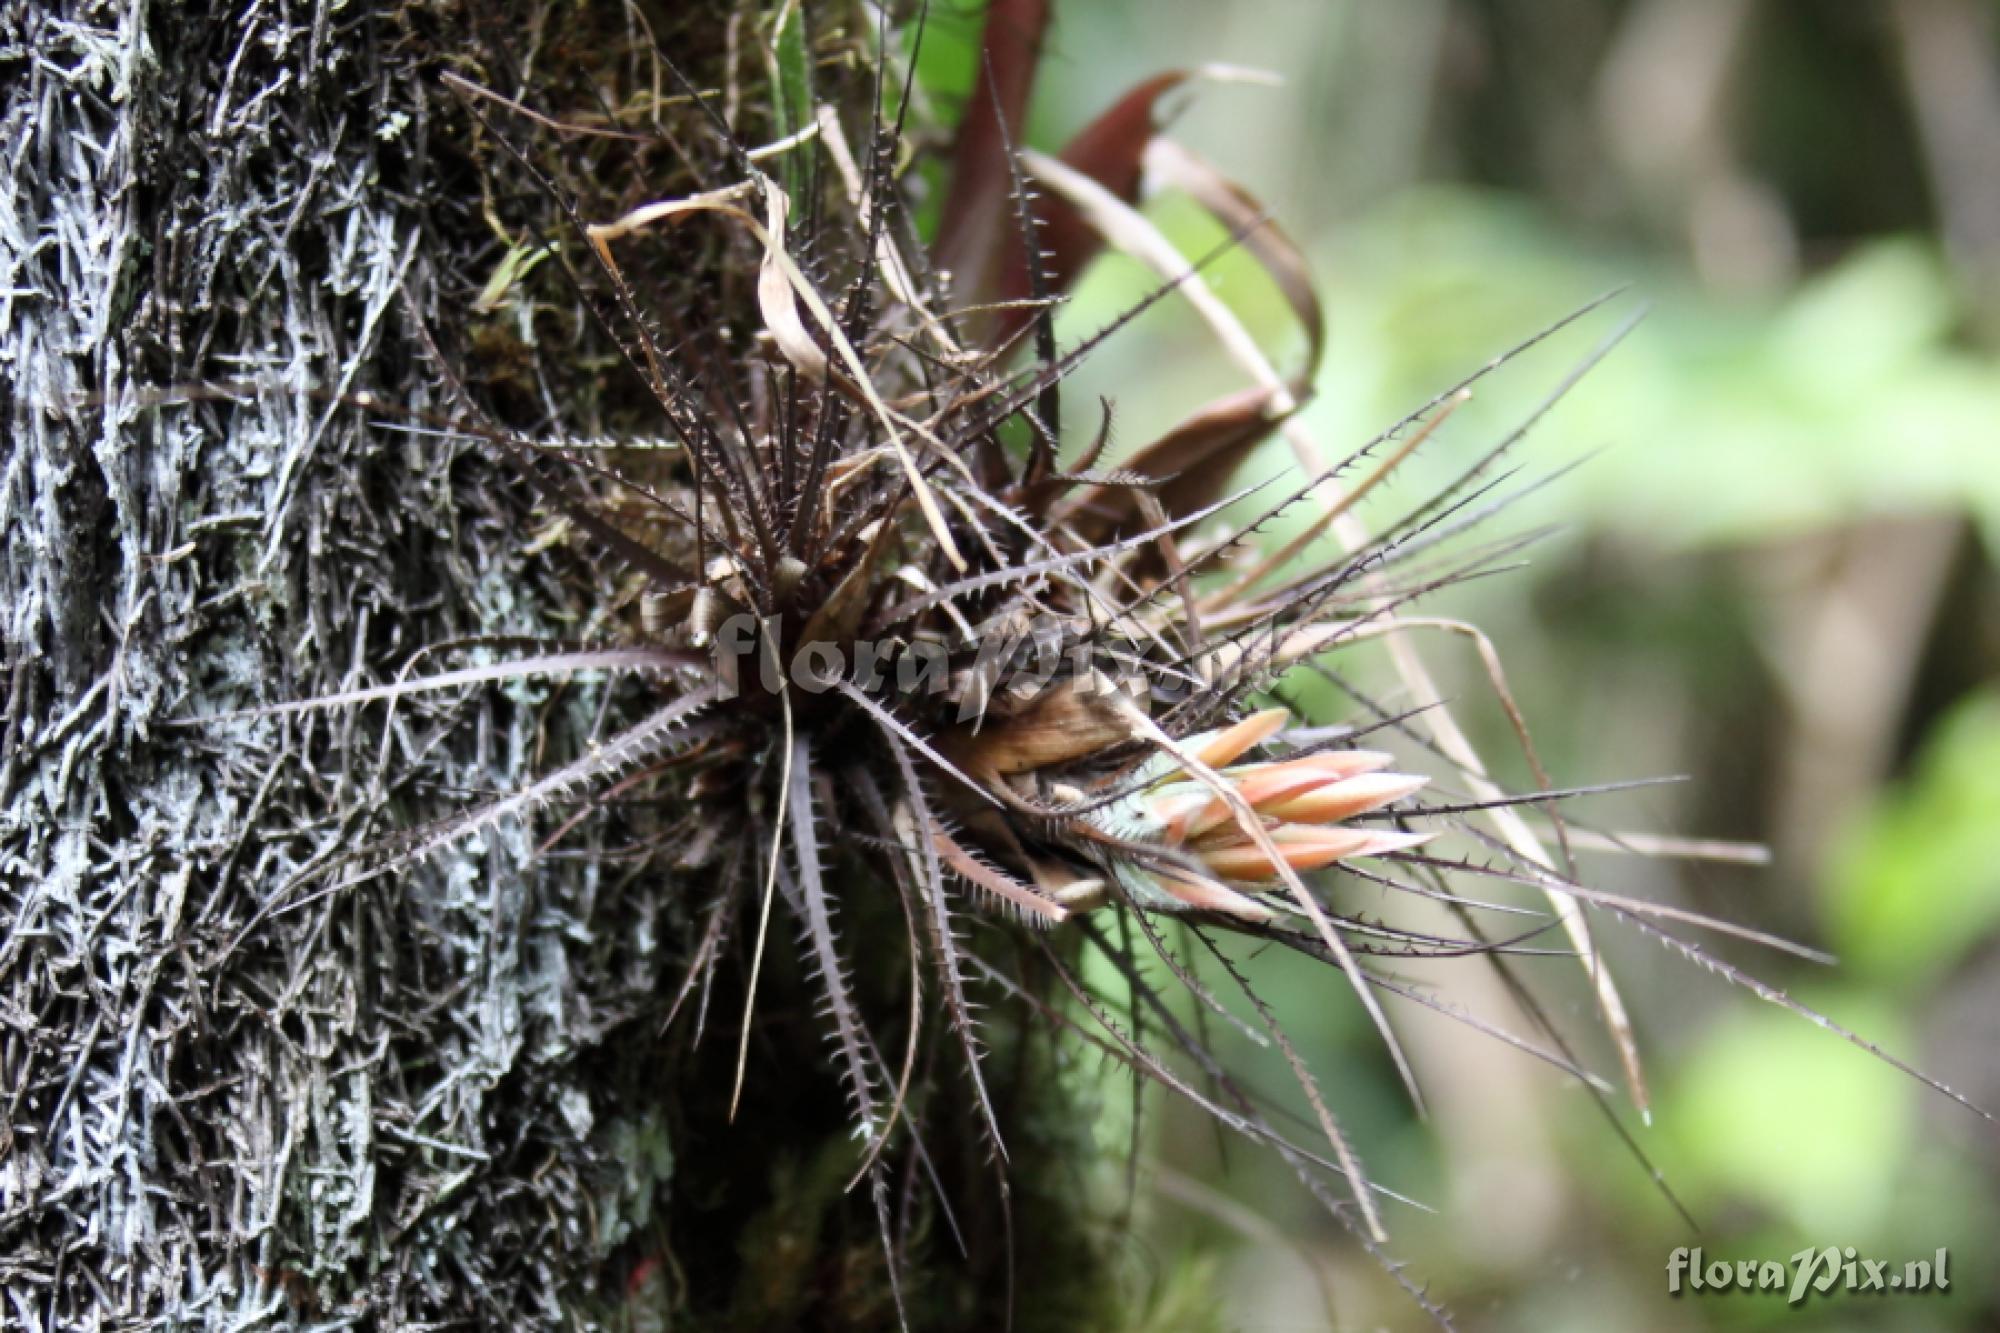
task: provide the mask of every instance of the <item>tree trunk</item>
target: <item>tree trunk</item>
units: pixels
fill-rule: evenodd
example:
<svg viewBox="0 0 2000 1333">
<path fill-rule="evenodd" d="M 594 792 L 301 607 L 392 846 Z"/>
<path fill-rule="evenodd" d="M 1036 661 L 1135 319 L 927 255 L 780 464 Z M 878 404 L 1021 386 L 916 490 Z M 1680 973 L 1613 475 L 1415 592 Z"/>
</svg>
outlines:
<svg viewBox="0 0 2000 1333">
<path fill-rule="evenodd" d="M 555 199 L 590 186 L 586 208 L 623 208 L 683 185 L 688 164 L 662 147 L 605 176 L 595 139 L 545 135 L 530 173 L 482 122 L 512 113 L 447 91 L 444 72 L 571 107 L 658 86 L 650 40 L 711 71 L 730 47 L 728 8 L 619 7 L 13 1 L 3 23 L 5 197 L 0 203 L 0 360 L 6 443 L 0 499 L 4 741 L 0 741 L 1 1275 L 9 1319 L 26 1327 L 251 1326 L 307 1320 L 521 1327 L 631 1326 L 673 1310 L 740 1327 L 872 1325 L 887 1316 L 871 1218 L 842 1199 L 853 1143 L 808 1022 L 776 1023 L 754 1051 L 745 1127 L 720 1124 L 740 995 L 718 989 L 706 1048 L 659 1034 L 704 887 L 603 855 L 535 859 L 537 831 L 514 821 L 395 874 L 357 880 L 349 854 L 482 793 L 511 790 L 585 743 L 631 687 L 520 681 L 365 708 L 192 720 L 346 691 L 420 671 L 495 659 L 521 638 L 602 639 L 617 577 L 559 539 L 495 449 L 401 427 L 463 406 L 443 365 L 478 364 L 481 398 L 523 429 L 642 430 L 608 342 L 554 279 L 524 300 L 495 274 L 566 224 Z M 929 1288 L 962 1325 L 1002 1270 L 959 1259 Z M 1057 1214 L 1034 1224 L 1078 1284 L 1084 1267 Z M 779 963 L 766 1003 L 810 1011 Z M 1065 1134 L 1027 1124 L 1017 1159 Z M 986 1179 L 972 1144 L 948 1176 Z M 1043 1312 L 1081 1325 L 1050 1282 Z M 581 845 L 602 852 L 617 833 L 593 827 Z"/>
</svg>

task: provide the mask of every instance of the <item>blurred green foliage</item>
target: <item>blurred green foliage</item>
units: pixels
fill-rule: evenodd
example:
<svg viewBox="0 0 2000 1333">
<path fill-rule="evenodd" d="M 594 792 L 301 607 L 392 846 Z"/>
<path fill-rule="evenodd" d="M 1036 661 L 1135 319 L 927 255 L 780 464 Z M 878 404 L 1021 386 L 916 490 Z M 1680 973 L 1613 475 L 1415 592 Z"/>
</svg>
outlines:
<svg viewBox="0 0 2000 1333">
<path fill-rule="evenodd" d="M 1827 880 L 1828 912 L 1833 937 L 1848 965 L 1889 990 L 1920 993 L 1937 975 L 1957 966 L 2000 926 L 2000 693 L 1989 691 L 1964 699 L 1930 729 L 1911 777 L 1885 791 L 1872 810 L 1845 832 Z"/>
<path fill-rule="evenodd" d="M 1624 312 L 1646 303 L 1649 316 L 1533 433 L 1517 456 L 1523 484 L 1587 459 L 1501 520 L 1510 530 L 1555 525 L 1526 568 L 1440 600 L 1492 633 L 1558 784 L 1679 773 L 1685 785 L 1576 803 L 1584 824 L 1769 843 L 1768 869 L 1591 856 L 1590 882 L 1767 928 L 1839 955 L 1832 968 L 1710 937 L 1717 954 L 1990 1106 L 2000 1102 L 2000 592 L 2000 359 L 1993 353 L 1995 236 L 1976 166 L 2000 148 L 2000 55 L 1991 8 L 1974 3 L 1414 3 L 1162 2 L 1061 7 L 1029 138 L 1051 149 L 1142 76 L 1207 59 L 1276 68 L 1285 87 L 1201 86 L 1175 103 L 1173 130 L 1259 196 L 1314 260 L 1332 331 L 1307 421 L 1328 450 L 1343 454 L 1506 348 L 1607 289 L 1631 286 L 1615 307 L 1501 371 L 1369 508 L 1376 522 L 1402 512 L 1523 418 Z M 1819 1026 L 1603 923 L 1606 950 L 1633 1003 L 1657 1096 L 1650 1127 L 1617 1101 L 1620 1117 L 1703 1228 L 1691 1232 L 1588 1100 L 1557 1073 L 1430 1014 L 1401 1011 L 1435 1110 L 1419 1122 L 1341 986 L 1296 959 L 1256 958 L 1258 988 L 1286 1020 L 1378 1181 L 1438 1210 L 1391 1209 L 1394 1249 L 1468 1327 L 1982 1329 L 2000 1324 L 1995 1135 L 1986 1123 Z M 1197 1255 L 1227 1255 L 1217 1281 L 1236 1328 L 1324 1327 L 1318 1267 L 1344 1327 L 1425 1327 L 1424 1317 L 1273 1163 L 1218 1139 L 1203 1117 L 1156 1098 L 1136 1123 L 1110 1094 L 1097 1132 L 1114 1157 L 1141 1145 L 1134 1271 L 1168 1291 Z M 1065 402 L 1114 401 L 1118 448 L 1134 448 L 1242 378 L 1197 323 L 1171 301 L 1093 357 Z M 1664 1264 L 1675 1245 L 1734 1260 L 1836 1244 L 1897 1262 L 1952 1247 L 1953 1289 L 1920 1297 L 1667 1296 Z M 1482 751 L 1518 787 L 1527 773 L 1469 652 L 1443 641 L 1428 651 Z M 1281 366 L 1298 352 L 1283 304 L 1251 260 L 1229 255 L 1207 273 Z M 1066 341 L 1095 332 L 1150 287 L 1148 275 L 1117 256 L 1099 262 L 1059 319 Z M 1521 967 L 1591 1068 L 1614 1069 L 1571 960 Z M 946 103 L 969 88 L 974 50 L 965 16 L 934 11 L 924 85 Z M 1224 1062 L 1288 1113 L 1308 1113 L 1276 1054 L 1218 1029 Z M 1284 1245 L 1229 1212 L 1144 1183 L 1155 1168 L 1183 1174 L 1270 1223 Z M 1171 196 L 1149 210 L 1188 255 L 1207 251 L 1219 230 Z M 1477 962 L 1407 970 L 1478 1010 Z M 1302 690 L 1323 719 L 1352 711 L 1332 688 Z M 1273 476 L 1292 464 L 1274 442 L 1249 471 Z M 1124 1173 L 1099 1182 L 1116 1217 Z M 1369 911 L 1400 908 L 1363 889 Z"/>
</svg>

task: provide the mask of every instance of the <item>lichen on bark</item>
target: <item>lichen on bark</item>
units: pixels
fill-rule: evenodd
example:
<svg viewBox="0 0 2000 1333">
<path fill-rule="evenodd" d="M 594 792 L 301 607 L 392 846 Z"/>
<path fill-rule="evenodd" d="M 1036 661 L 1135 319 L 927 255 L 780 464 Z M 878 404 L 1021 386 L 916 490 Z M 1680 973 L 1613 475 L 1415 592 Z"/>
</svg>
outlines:
<svg viewBox="0 0 2000 1333">
<path fill-rule="evenodd" d="M 583 744 L 631 701 L 624 687 L 520 681 L 395 709 L 186 724 L 189 719 L 391 680 L 421 653 L 487 661 L 511 638 L 582 638 L 617 599 L 617 576 L 553 534 L 504 460 L 470 440 L 402 428 L 457 406 L 430 339 L 512 427 L 585 433 L 640 429 L 642 402 L 552 263 L 521 279 L 521 299 L 474 310 L 507 256 L 565 226 L 561 195 L 606 216 L 682 179 L 668 106 L 658 153 L 599 160 L 589 139 L 545 135 L 530 154 L 547 193 L 440 81 L 447 70 L 565 106 L 636 98 L 655 85 L 654 41 L 702 77 L 755 93 L 757 10 L 732 6 L 262 3 L 222 6 L 11 0 L 0 23 L 5 191 L 0 196 L 0 531 L 0 693 L 6 712 L 0 751 L 0 1277 L 9 1320 L 31 1327 L 364 1325 L 756 1327 L 776 1307 L 804 1327 L 867 1326 L 883 1309 L 882 1258 L 828 1163 L 852 1140 L 810 1024 L 770 1024 L 745 1116 L 725 1127 L 718 1034 L 699 1050 L 659 1027 L 702 895 L 701 879 L 603 854 L 617 829 L 584 829 L 571 856 L 536 856 L 536 829 L 505 823 L 439 857 L 357 884 L 327 873 L 345 854 L 480 793 L 507 790 Z M 1019 1154 L 1017 1283 L 1040 1294 L 1018 1327 L 1083 1327 L 1107 1313 L 1082 1212 L 1063 1213 L 1051 1181 L 1075 1143 L 1029 1133 Z M 1006 1280 L 983 1238 L 960 1260 L 937 1225 L 913 1258 L 916 1308 L 940 1317 L 980 1310 Z M 1036 1075 L 1048 1051 L 1022 1060 L 1010 1092 L 1062 1122 L 1073 1081 Z M 802 984 L 779 966 L 766 1004 L 807 1010 Z M 689 246 L 688 291 L 718 279 Z M 954 1175 L 987 1178 L 972 1144 Z"/>
</svg>

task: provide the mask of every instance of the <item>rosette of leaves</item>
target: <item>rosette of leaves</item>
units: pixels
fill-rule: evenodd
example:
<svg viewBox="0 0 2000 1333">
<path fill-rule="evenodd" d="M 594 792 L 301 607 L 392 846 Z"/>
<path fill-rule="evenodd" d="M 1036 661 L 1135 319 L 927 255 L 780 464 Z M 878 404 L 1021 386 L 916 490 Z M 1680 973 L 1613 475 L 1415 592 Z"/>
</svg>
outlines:
<svg viewBox="0 0 2000 1333">
<path fill-rule="evenodd" d="M 484 129 L 570 212 L 572 231 L 509 253 L 483 304 L 553 255 L 657 416 L 654 438 L 603 442 L 516 432 L 481 381 L 445 370 L 463 410 L 429 426 L 483 441 L 529 479 L 556 532 L 608 558 L 625 582 L 595 641 L 261 710 L 344 708 L 521 676 L 617 673 L 643 680 L 649 705 L 537 781 L 366 849 L 342 882 L 388 873 L 508 819 L 547 818 L 549 850 L 591 819 L 636 827 L 633 856 L 689 886 L 689 963 L 664 1017 L 690 1043 L 728 1016 L 723 1058 L 681 1067 L 719 1082 L 727 1117 L 793 1096 L 805 1071 L 753 1057 L 763 1034 L 800 1024 L 782 996 L 806 986 L 852 1135 L 793 1182 L 814 1215 L 846 1187 L 871 1219 L 887 1301 L 871 1306 L 865 1279 L 811 1276 L 779 1209 L 736 1305 L 763 1318 L 928 1323 L 949 1307 L 935 1273 L 962 1253 L 1012 1299 L 1013 1248 L 1045 1241 L 1057 1221 L 1015 1226 L 1016 1143 L 1046 1130 L 1018 1108 L 1025 1041 L 1005 1032 L 1009 1068 L 997 1073 L 982 1007 L 1097 1048 L 1281 1159 L 1372 1250 L 1389 1238 L 1378 1196 L 1321 1090 L 1227 941 L 1276 944 L 1322 961 L 1374 1023 L 1417 1098 L 1382 998 L 1429 1006 L 1523 1048 L 1608 1098 L 1553 1028 L 1517 1036 L 1394 979 L 1380 959 L 1569 952 L 1580 958 L 1638 1108 L 1646 1091 L 1624 1003 L 1592 940 L 1590 912 L 1613 917 L 1787 1005 L 1666 928 L 1677 913 L 1580 884 L 1551 785 L 1518 797 L 1499 790 L 1432 687 L 1412 638 L 1433 630 L 1473 638 L 1539 779 L 1541 772 L 1489 645 L 1474 629 L 1416 613 L 1427 594 L 1502 567 L 1530 538 L 1484 535 L 1515 492 L 1496 466 L 1532 418 L 1443 488 L 1368 528 L 1354 510 L 1504 357 L 1349 454 L 1327 456 L 1297 417 L 1322 352 L 1323 315 L 1304 257 L 1227 174 L 1159 132 L 1159 101 L 1203 71 L 1169 72 L 1121 97 L 1055 157 L 1019 145 L 1047 6 L 1000 0 L 985 19 L 980 75 L 948 152 L 935 235 L 919 231 L 912 69 L 884 22 L 865 64 L 827 62 L 805 7 L 788 4 L 759 23 L 769 100 L 736 109 L 661 53 L 681 117 L 676 192 L 596 218 L 543 160 L 536 135 L 579 133 L 565 108 L 447 74 Z M 1249 383 L 1113 460 L 1110 403 L 1080 409 L 1062 391 L 1075 368 L 1147 307 L 1190 301 Z M 1139 206 L 1161 189 L 1193 198 L 1269 273 L 1305 336 L 1297 365 L 1279 371 Z M 1312 1137 L 1285 1130 L 1216 1058 L 1189 1008 L 1282 1049 L 1313 1111 Z M 1154 293 L 1090 339 L 1060 346 L 1051 311 L 1107 245 L 1156 269 Z M 1462 928 L 1445 936 L 1347 906 L 1343 881 L 1445 902 Z M 1415 706 L 1398 710 L 1351 689 L 1336 658 L 1362 643 L 1386 646 Z M 1283 689 L 1291 672 L 1318 673 L 1354 694 L 1354 719 L 1300 719 Z M 1549 910 L 1495 917 L 1456 883 L 1467 875 L 1527 887 Z M 1298 466 L 1274 484 L 1235 484 L 1250 451 L 1281 434 Z M 869 79 L 871 115 L 818 95 L 822 78 Z M 1129 986 L 1115 999 L 1085 981 L 1081 951 L 1096 949 Z M 1262 528 L 1301 509 L 1310 521 L 1276 550 L 1259 549 Z M 610 115 L 586 126 L 598 140 L 638 139 Z M 693 269 L 708 287 L 691 297 L 665 277 Z"/>
</svg>

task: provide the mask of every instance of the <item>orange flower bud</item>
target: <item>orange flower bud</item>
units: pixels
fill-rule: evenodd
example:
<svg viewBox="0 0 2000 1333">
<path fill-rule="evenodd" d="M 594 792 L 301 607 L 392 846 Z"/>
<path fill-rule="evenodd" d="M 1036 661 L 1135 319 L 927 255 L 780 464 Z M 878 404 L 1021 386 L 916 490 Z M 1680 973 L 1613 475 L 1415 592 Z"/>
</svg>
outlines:
<svg viewBox="0 0 2000 1333">
<path fill-rule="evenodd" d="M 1373 773 L 1303 789 L 1295 794 L 1256 807 L 1262 812 L 1292 822 L 1310 824 L 1331 823 L 1375 810 L 1409 796 L 1427 784 L 1427 777 L 1391 773 Z"/>
<path fill-rule="evenodd" d="M 1423 787 L 1427 778 L 1370 772 L 1390 762 L 1390 757 L 1376 752 L 1354 751 L 1311 756 L 1265 764 L 1241 766 L 1224 774 L 1253 809 L 1282 821 L 1312 824 L 1330 823 L 1382 807 Z M 1165 839 L 1175 844 L 1193 841 L 1233 820 L 1227 801 L 1209 791 L 1182 786 L 1153 803 L 1152 812 L 1163 822 Z"/>
<path fill-rule="evenodd" d="M 1428 840 L 1431 835 L 1356 828 L 1286 825 L 1271 829 L 1271 838 L 1287 865 L 1299 872 L 1314 870 L 1350 857 L 1379 855 L 1412 847 Z M 1201 860 L 1223 878 L 1255 882 L 1278 878 L 1279 871 L 1262 849 L 1246 841 L 1235 845 L 1202 850 Z"/>
<path fill-rule="evenodd" d="M 1270 921 L 1275 914 L 1271 909 L 1251 898 L 1214 880 L 1164 871 L 1158 871 L 1153 874 L 1154 881 L 1173 898 L 1194 910 L 1216 912 L 1255 922 Z"/>
<path fill-rule="evenodd" d="M 1288 711 L 1282 708 L 1273 708 L 1258 712 L 1229 727 L 1191 737 L 1184 744 L 1203 763 L 1213 768 L 1224 766 L 1282 729 L 1290 719 Z"/>
</svg>

